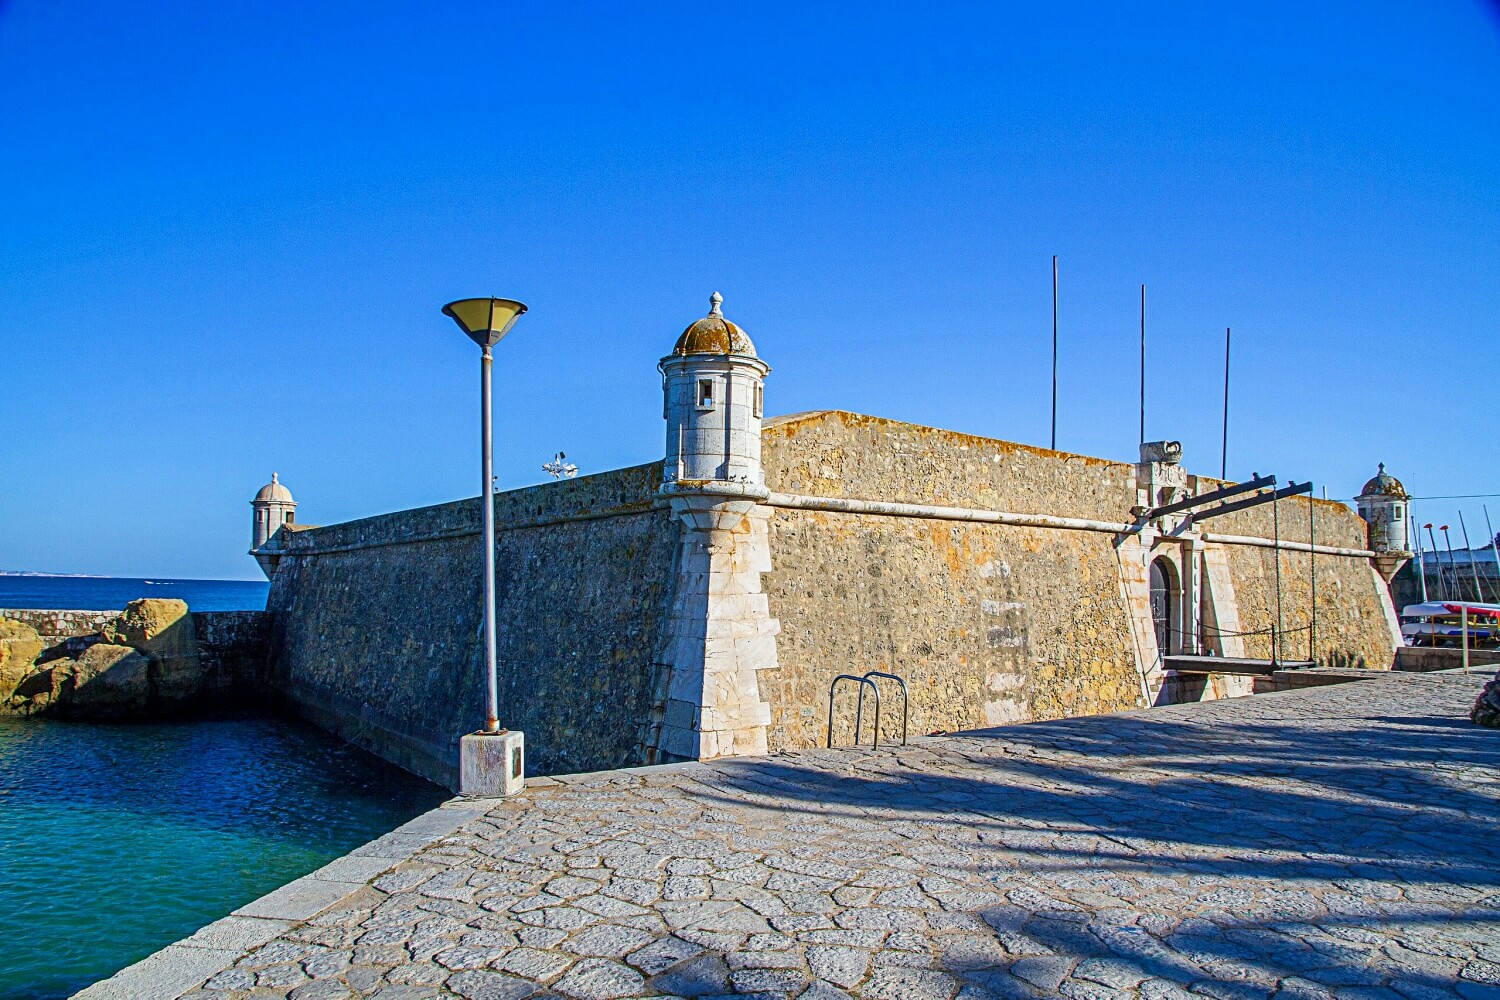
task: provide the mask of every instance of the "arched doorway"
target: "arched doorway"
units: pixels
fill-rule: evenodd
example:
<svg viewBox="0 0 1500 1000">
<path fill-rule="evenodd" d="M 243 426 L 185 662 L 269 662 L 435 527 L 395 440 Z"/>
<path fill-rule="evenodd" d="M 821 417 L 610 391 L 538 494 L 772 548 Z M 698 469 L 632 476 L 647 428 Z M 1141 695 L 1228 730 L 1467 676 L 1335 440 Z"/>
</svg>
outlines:
<svg viewBox="0 0 1500 1000">
<path fill-rule="evenodd" d="M 1149 577 L 1151 611 L 1159 652 L 1164 656 L 1174 652 L 1171 633 L 1176 590 L 1174 569 L 1166 558 L 1157 558 L 1150 564 Z"/>
</svg>

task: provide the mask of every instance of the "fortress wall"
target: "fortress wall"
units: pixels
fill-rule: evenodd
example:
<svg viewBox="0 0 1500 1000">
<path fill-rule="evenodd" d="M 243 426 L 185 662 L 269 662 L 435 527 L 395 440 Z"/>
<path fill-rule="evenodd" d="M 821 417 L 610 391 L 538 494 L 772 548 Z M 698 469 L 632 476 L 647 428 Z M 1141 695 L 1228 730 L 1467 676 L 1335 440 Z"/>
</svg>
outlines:
<svg viewBox="0 0 1500 1000">
<path fill-rule="evenodd" d="M 1386 588 L 1365 557 L 1316 555 L 1317 618 L 1316 659 L 1324 665 L 1389 669 L 1393 663 L 1396 644 L 1386 625 Z M 1277 502 L 1276 509 L 1265 505 L 1211 519 L 1200 525 L 1206 532 L 1272 538 L 1278 533 L 1282 541 L 1306 543 L 1310 538 L 1319 545 L 1363 550 L 1367 545 L 1366 522 L 1344 504 L 1320 499 L 1311 500 L 1313 528 L 1309 532 L 1309 498 L 1295 497 Z M 1251 631 L 1269 628 L 1276 620 L 1276 565 L 1274 549 L 1241 545 L 1225 545 L 1238 601 L 1241 629 Z M 1312 588 L 1308 553 L 1283 550 L 1281 557 L 1282 627 L 1304 630 L 1286 633 L 1281 652 L 1282 659 L 1301 659 L 1307 657 Z M 1245 655 L 1264 659 L 1271 655 L 1270 637 L 1264 635 L 1245 637 Z"/>
<path fill-rule="evenodd" d="M 484 699 L 482 659 L 479 501 L 470 500 L 291 533 L 267 605 L 275 613 L 274 672 L 291 705 L 329 730 L 443 784 L 456 785 L 458 736 L 482 726 Z M 533 775 L 596 769 L 632 764 L 638 723 L 648 716 L 653 653 L 673 576 L 677 531 L 671 514 L 651 506 L 662 466 L 653 464 L 501 494 L 496 498 L 500 722 L 527 732 L 528 769 Z"/>
<path fill-rule="evenodd" d="M 1316 658 L 1321 665 L 1390 669 L 1397 645 L 1386 624 L 1384 585 L 1365 558 L 1320 555 L 1316 556 L 1317 592 Z M 1267 629 L 1276 622 L 1276 553 L 1273 549 L 1239 545 L 1225 546 L 1236 592 L 1241 630 L 1248 631 Z M 1281 646 L 1281 659 L 1306 659 L 1312 590 L 1308 553 L 1282 551 L 1281 558 L 1282 627 L 1286 630 Z M 1245 636 L 1245 656 L 1269 659 L 1272 646 L 1268 635 Z"/>
<path fill-rule="evenodd" d="M 235 699 L 246 705 L 265 703 L 268 697 L 267 670 L 272 616 L 263 611 L 191 612 L 199 658 L 208 687 L 225 701 Z"/>
<path fill-rule="evenodd" d="M 771 748 L 820 744 L 826 736 L 828 682 L 838 673 L 885 669 L 905 677 L 912 692 L 912 733 L 969 729 L 1010 722 L 1113 711 L 1142 705 L 1141 687 L 1111 534 L 908 518 L 778 509 L 771 520 L 772 571 L 763 578 L 772 614 L 780 619 L 779 669 L 762 673 L 763 695 L 772 704 Z M 1128 465 L 836 412 L 774 420 L 762 438 L 767 485 L 774 491 L 1094 518 L 1119 518 L 1134 502 L 1134 469 Z M 853 693 L 842 694 L 835 739 L 852 741 Z M 899 736 L 899 695 L 886 693 L 885 734 Z"/>
<path fill-rule="evenodd" d="M 773 712 L 771 747 L 819 744 L 826 734 L 828 682 L 838 673 L 888 669 L 909 679 L 914 731 L 951 730 L 1022 720 L 1107 712 L 1142 704 L 1139 662 L 1154 660 L 1154 653 L 1134 650 L 1113 537 L 1103 532 L 1029 528 L 910 518 L 779 509 L 771 520 L 772 571 L 763 579 L 773 615 L 781 621 L 780 669 L 760 675 Z M 1136 501 L 1134 466 L 840 412 L 816 412 L 770 420 L 762 440 L 767 486 L 782 493 L 965 507 L 1120 521 Z M 1364 558 L 1318 556 L 1319 659 L 1327 663 L 1389 666 L 1393 651 L 1378 579 Z M 1243 629 L 1262 628 L 1275 618 L 1274 552 L 1253 546 L 1225 545 Z M 1344 504 L 1313 501 L 1317 543 L 1363 549 L 1365 523 Z M 1283 552 L 1282 603 L 1286 626 L 1305 624 L 1309 593 L 1306 555 Z M 1215 518 L 1203 526 L 1211 532 L 1272 537 L 1272 512 L 1261 508 Z M 1308 501 L 1300 498 L 1279 504 L 1281 538 L 1307 541 Z M 836 711 L 838 739 L 852 740 L 852 704 Z M 1306 632 L 1287 640 L 1282 655 L 1305 655 Z M 1244 655 L 1269 657 L 1269 640 L 1250 638 Z M 1223 484 L 1207 478 L 1192 481 L 1199 493 Z M 1179 550 L 1168 541 L 1159 549 L 1175 557 Z"/>
<path fill-rule="evenodd" d="M 766 485 L 775 492 L 977 508 L 1073 517 L 1124 520 L 1136 497 L 1133 465 L 839 411 L 821 411 L 767 420 L 762 437 L 762 458 Z"/>
<path fill-rule="evenodd" d="M 1299 496 L 1277 501 L 1275 513 L 1269 504 L 1243 510 L 1205 520 L 1198 525 L 1205 532 L 1273 538 L 1278 521 L 1282 541 L 1308 542 L 1309 538 L 1309 497 Z M 1311 502 L 1313 509 L 1313 540 L 1320 545 L 1356 549 L 1367 548 L 1366 523 L 1358 514 L 1342 503 L 1314 498 Z M 1206 492 L 1224 485 L 1221 480 L 1199 479 L 1198 492 Z"/>
<path fill-rule="evenodd" d="M 1142 705 L 1141 687 L 1109 534 L 804 511 L 777 510 L 771 521 L 773 570 L 762 578 L 772 614 L 782 622 L 778 645 L 779 669 L 761 672 L 762 695 L 772 706 L 771 749 L 821 744 L 826 737 L 828 684 L 836 674 L 888 670 L 905 678 L 910 689 L 912 734 L 980 728 L 1010 722 L 1108 712 Z M 846 685 L 837 712 L 836 740 L 852 742 L 854 686 Z M 893 687 L 883 691 L 886 737 L 899 736 L 899 697 Z"/>
</svg>

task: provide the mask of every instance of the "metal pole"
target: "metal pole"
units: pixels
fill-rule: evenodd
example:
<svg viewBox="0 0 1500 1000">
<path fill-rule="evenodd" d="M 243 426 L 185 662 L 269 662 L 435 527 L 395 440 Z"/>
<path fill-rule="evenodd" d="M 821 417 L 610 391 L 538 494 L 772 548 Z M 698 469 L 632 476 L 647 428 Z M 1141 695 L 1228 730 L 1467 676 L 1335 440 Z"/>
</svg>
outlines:
<svg viewBox="0 0 1500 1000">
<path fill-rule="evenodd" d="M 1229 403 L 1230 365 L 1230 328 L 1226 326 L 1225 345 L 1225 357 L 1222 430 L 1221 449 L 1221 480 L 1227 480 L 1227 423 Z"/>
<path fill-rule="evenodd" d="M 1428 522 L 1424 526 L 1428 532 L 1431 545 L 1437 563 L 1439 600 L 1446 600 L 1446 588 L 1444 580 L 1441 553 L 1436 545 L 1432 522 Z"/>
<path fill-rule="evenodd" d="M 1276 494 L 1273 490 L 1273 520 L 1276 598 L 1276 627 L 1273 632 L 1272 651 L 1273 666 L 1279 664 L 1279 647 L 1280 637 L 1283 630 L 1282 610 L 1280 541 L 1279 526 L 1279 503 Z"/>
<path fill-rule="evenodd" d="M 1463 673 L 1468 674 L 1470 665 L 1469 644 L 1468 605 L 1464 603 L 1461 608 L 1462 654 Z"/>
<path fill-rule="evenodd" d="M 1421 598 L 1423 603 L 1428 602 L 1428 594 L 1425 570 L 1425 562 L 1424 549 L 1420 541 L 1420 527 L 1416 533 L 1416 544 L 1421 590 Z M 1407 505 L 1408 525 L 1413 520 L 1410 503 Z"/>
<path fill-rule="evenodd" d="M 1465 598 L 1462 593 L 1461 580 L 1456 568 L 1456 562 L 1451 545 L 1448 525 L 1443 525 L 1438 529 L 1444 532 L 1445 543 L 1448 553 L 1448 562 L 1450 574 L 1453 581 L 1456 599 L 1461 601 Z"/>
<path fill-rule="evenodd" d="M 1144 422 L 1146 387 L 1146 288 L 1144 283 L 1140 287 L 1140 420 L 1139 443 L 1144 444 L 1145 437 L 1144 430 Z"/>
<path fill-rule="evenodd" d="M 484 346 L 481 359 L 482 374 L 481 397 L 482 425 L 482 522 L 485 666 L 487 673 L 487 713 L 484 732 L 498 733 L 497 653 L 495 578 L 495 538 L 492 459 L 491 376 L 492 361 L 490 348 Z"/>
<path fill-rule="evenodd" d="M 1056 451 L 1057 384 L 1058 356 L 1058 256 L 1052 255 L 1052 385 L 1051 430 L 1050 448 Z"/>
<path fill-rule="evenodd" d="M 1460 509 L 1458 512 L 1466 551 L 1476 592 L 1476 598 L 1479 602 L 1484 603 L 1484 595 L 1477 570 L 1477 566 L 1474 556 L 1474 552 L 1467 531 L 1465 520 Z"/>
<path fill-rule="evenodd" d="M 1316 664 L 1315 649 L 1317 598 L 1316 585 L 1316 557 L 1314 503 L 1314 499 L 1309 493 L 1309 547 L 1311 605 L 1309 629 L 1308 660 Z"/>
</svg>

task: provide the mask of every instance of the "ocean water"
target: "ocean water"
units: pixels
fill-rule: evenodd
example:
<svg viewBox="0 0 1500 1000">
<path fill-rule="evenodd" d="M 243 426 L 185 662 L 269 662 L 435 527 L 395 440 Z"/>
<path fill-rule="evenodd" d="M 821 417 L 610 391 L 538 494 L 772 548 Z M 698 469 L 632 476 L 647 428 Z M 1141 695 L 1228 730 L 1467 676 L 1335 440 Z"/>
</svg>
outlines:
<svg viewBox="0 0 1500 1000">
<path fill-rule="evenodd" d="M 67 996 L 439 804 L 449 793 L 306 725 L 270 717 L 158 724 L 104 725 L 0 718 L 0 997 L 29 1000 Z"/>
<path fill-rule="evenodd" d="M 239 581 L 0 575 L 0 608 L 31 609 L 109 610 L 123 609 L 129 601 L 141 598 L 174 598 L 184 600 L 193 611 L 224 611 L 263 610 L 269 590 L 268 581 Z"/>
</svg>

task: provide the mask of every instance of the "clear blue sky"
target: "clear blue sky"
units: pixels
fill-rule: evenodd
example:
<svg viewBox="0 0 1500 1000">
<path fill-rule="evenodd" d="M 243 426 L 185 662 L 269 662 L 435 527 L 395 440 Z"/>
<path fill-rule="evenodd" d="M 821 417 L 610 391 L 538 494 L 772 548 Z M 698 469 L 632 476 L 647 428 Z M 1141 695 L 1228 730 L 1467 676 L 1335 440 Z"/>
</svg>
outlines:
<svg viewBox="0 0 1500 1000">
<path fill-rule="evenodd" d="M 116 3 L 0 1 L 0 371 L 0 569 L 250 579 L 248 499 L 275 469 L 300 500 L 299 519 L 320 524 L 477 494 L 477 352 L 437 311 L 450 298 L 491 293 L 523 298 L 532 308 L 497 352 L 497 467 L 503 487 L 541 481 L 540 464 L 561 448 L 587 473 L 658 458 L 663 441 L 656 362 L 716 288 L 770 363 L 767 411 L 842 408 L 1041 445 L 1048 439 L 1051 254 L 1062 267 L 1060 448 L 1132 461 L 1137 437 L 1137 285 L 1149 293 L 1148 436 L 1181 438 L 1191 470 L 1218 473 L 1223 327 L 1236 330 L 1229 475 L 1274 471 L 1350 497 L 1382 460 L 1417 494 L 1499 493 L 1500 281 L 1500 15 L 1480 2 L 1227 5 L 755 4 L 712 13 L 704 5 Z M 1453 504 L 1417 504 L 1417 518 L 1452 519 Z"/>
</svg>

